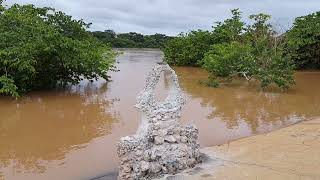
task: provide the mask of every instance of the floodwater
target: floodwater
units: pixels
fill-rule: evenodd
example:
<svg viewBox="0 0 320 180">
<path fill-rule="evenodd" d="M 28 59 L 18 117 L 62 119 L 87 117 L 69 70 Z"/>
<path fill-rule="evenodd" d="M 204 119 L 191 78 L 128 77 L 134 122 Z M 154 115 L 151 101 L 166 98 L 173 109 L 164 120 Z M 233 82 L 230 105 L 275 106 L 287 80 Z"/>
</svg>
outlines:
<svg viewBox="0 0 320 180">
<path fill-rule="evenodd" d="M 116 170 L 117 165 L 116 144 L 120 137 L 133 134 L 136 130 L 140 120 L 140 114 L 134 107 L 136 95 L 142 90 L 147 72 L 158 62 L 162 61 L 162 52 L 155 50 L 125 50 L 124 54 L 119 56 L 117 66 L 120 71 L 110 73 L 113 81 L 108 83 L 102 80 L 93 83 L 84 81 L 77 85 L 64 90 L 33 92 L 18 100 L 0 96 L 0 179 L 13 180 L 84 180 L 94 178 Z M 206 78 L 207 74 L 199 68 L 175 67 L 182 89 L 187 100 L 181 120 L 184 124 L 194 124 L 199 128 L 201 145 L 206 146 L 216 145 L 240 138 L 274 130 L 298 122 L 302 120 L 320 115 L 320 72 L 299 72 L 295 74 L 297 85 L 286 92 L 281 92 L 276 89 L 260 90 L 257 84 L 238 81 L 231 85 L 218 88 L 211 88 L 200 85 L 198 81 Z M 167 88 L 166 80 L 161 79 L 157 87 L 159 100 L 165 97 Z"/>
</svg>

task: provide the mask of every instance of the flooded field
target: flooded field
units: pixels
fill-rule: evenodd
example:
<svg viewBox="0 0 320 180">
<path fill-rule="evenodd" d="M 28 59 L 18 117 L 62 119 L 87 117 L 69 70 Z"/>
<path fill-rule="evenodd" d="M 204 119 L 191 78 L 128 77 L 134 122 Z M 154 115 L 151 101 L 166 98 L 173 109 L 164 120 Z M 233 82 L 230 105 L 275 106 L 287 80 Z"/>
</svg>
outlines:
<svg viewBox="0 0 320 180">
<path fill-rule="evenodd" d="M 135 133 L 140 120 L 139 112 L 134 108 L 136 96 L 143 88 L 146 75 L 156 63 L 162 61 L 162 52 L 155 50 L 125 50 L 125 53 L 118 57 L 118 62 L 117 66 L 120 71 L 111 73 L 113 81 L 108 83 L 102 80 L 93 83 L 85 81 L 78 85 L 64 90 L 33 92 L 18 100 L 0 96 L 0 179 L 13 180 L 70 180 L 89 179 L 115 171 L 117 166 L 116 143 L 120 137 Z M 181 87 L 187 100 L 181 121 L 186 124 L 194 124 L 200 129 L 200 140 L 203 147 L 226 143 L 232 140 L 281 128 L 308 118 L 320 115 L 320 72 L 297 72 L 295 76 L 297 85 L 286 92 L 281 92 L 275 88 L 261 91 L 256 84 L 239 81 L 227 86 L 223 86 L 219 88 L 209 88 L 199 84 L 199 80 L 206 79 L 207 75 L 203 70 L 196 68 L 176 67 L 175 70 L 179 77 Z M 163 79 L 158 86 L 158 99 L 165 97 L 167 87 L 166 83 Z"/>
</svg>

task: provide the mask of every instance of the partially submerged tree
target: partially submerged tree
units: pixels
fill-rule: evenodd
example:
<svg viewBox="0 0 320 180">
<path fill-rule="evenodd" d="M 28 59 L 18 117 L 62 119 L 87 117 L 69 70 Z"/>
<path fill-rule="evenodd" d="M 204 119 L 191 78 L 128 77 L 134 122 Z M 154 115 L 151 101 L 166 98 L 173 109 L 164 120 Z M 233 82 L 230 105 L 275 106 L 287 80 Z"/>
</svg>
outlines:
<svg viewBox="0 0 320 180">
<path fill-rule="evenodd" d="M 15 4 L 9 7 L 0 6 L 0 94 L 10 95 L 15 96 L 35 89 L 52 88 L 58 85 L 75 84 L 84 78 L 89 79 L 96 79 L 100 77 L 108 79 L 107 72 L 112 66 L 116 54 L 107 46 L 100 42 L 85 30 L 91 24 L 87 24 L 81 20 L 76 20 L 62 12 L 57 12 L 50 8 L 38 8 L 32 5 L 21 5 Z"/>
<path fill-rule="evenodd" d="M 292 56 L 298 68 L 320 69 L 320 11 L 304 16 L 296 18 L 293 26 L 291 30 L 286 33 L 286 37 L 288 46 L 288 51 Z"/>
<path fill-rule="evenodd" d="M 284 55 L 284 44 L 276 38 L 271 26 L 268 22 L 271 16 L 263 14 L 250 15 L 250 17 L 254 22 L 252 25 L 248 25 L 245 29 L 245 31 L 238 31 L 237 38 L 229 38 L 229 42 L 225 42 L 217 44 L 211 46 L 211 49 L 206 54 L 203 60 L 203 66 L 209 73 L 209 79 L 215 83 L 219 80 L 224 79 L 231 79 L 235 76 L 241 76 L 248 80 L 254 79 L 260 81 L 263 88 L 271 84 L 275 84 L 281 88 L 285 89 L 294 84 L 293 73 L 293 64 L 289 57 Z M 235 31 L 222 31 L 223 37 L 235 37 Z M 227 29 L 235 29 L 231 27 L 227 27 L 233 25 L 228 19 L 225 23 L 220 23 L 220 26 L 224 26 Z"/>
<path fill-rule="evenodd" d="M 289 88 L 294 83 L 293 71 L 295 66 L 291 58 L 288 54 L 285 54 L 285 43 L 282 39 L 277 37 L 276 33 L 273 28 L 269 21 L 271 17 L 270 15 L 262 14 L 261 13 L 256 15 L 252 15 L 248 17 L 254 21 L 253 25 L 248 26 L 246 34 L 246 40 L 252 48 L 251 55 L 253 59 L 253 64 L 256 69 L 253 72 L 254 78 L 260 81 L 263 88 L 271 84 L 275 84 L 279 87 L 285 89 Z"/>
<path fill-rule="evenodd" d="M 182 66 L 197 66 L 201 65 L 199 63 L 213 42 L 212 34 L 210 32 L 206 31 L 199 30 L 197 31 L 192 31 L 188 33 L 184 34 L 181 34 L 177 37 L 169 41 L 163 49 L 165 56 L 165 60 L 168 64 Z"/>
</svg>

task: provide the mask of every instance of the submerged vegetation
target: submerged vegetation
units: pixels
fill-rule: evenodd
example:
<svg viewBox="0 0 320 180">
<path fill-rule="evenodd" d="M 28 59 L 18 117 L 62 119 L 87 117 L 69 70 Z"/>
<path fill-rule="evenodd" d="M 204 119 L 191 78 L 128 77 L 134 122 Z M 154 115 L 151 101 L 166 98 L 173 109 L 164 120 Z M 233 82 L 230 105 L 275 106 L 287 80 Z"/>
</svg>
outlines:
<svg viewBox="0 0 320 180">
<path fill-rule="evenodd" d="M 39 8 L 32 5 L 21 5 L 15 4 L 10 7 L 5 7 L 0 0 L 0 94 L 14 96 L 16 97 L 26 92 L 37 89 L 53 88 L 59 85 L 64 86 L 67 84 L 75 84 L 85 78 L 91 80 L 101 77 L 108 80 L 107 72 L 113 65 L 115 54 L 110 47 L 101 42 L 91 35 L 87 30 L 90 25 L 80 20 L 76 20 L 62 12 L 49 8 Z"/>
<path fill-rule="evenodd" d="M 249 81 L 252 79 L 258 80 L 263 88 L 268 86 L 274 84 L 283 89 L 289 88 L 294 83 L 293 73 L 294 68 L 320 68 L 319 52 L 320 42 L 320 29 L 319 25 L 320 17 L 318 12 L 304 17 L 297 18 L 292 29 L 282 35 L 276 33 L 269 21 L 272 16 L 265 14 L 259 14 L 248 16 L 252 23 L 246 24 L 242 19 L 241 13 L 238 8 L 231 11 L 232 17 L 222 22 L 217 22 L 212 31 L 191 31 L 190 33 L 182 34 L 176 38 L 168 42 L 164 48 L 165 59 L 169 64 L 187 66 L 199 66 L 208 71 L 209 75 L 208 81 L 204 83 L 209 86 L 218 87 L 220 82 L 230 81 L 235 77 L 242 77 Z"/>
<path fill-rule="evenodd" d="M 284 54 L 284 45 L 275 35 L 268 21 L 271 16 L 263 14 L 251 15 L 250 18 L 254 21 L 252 25 L 245 26 L 240 20 L 240 13 L 238 10 L 234 10 L 232 19 L 229 19 L 222 23 L 219 23 L 220 27 L 225 25 L 226 29 L 218 32 L 217 34 L 227 32 L 223 34 L 224 38 L 224 42 L 212 45 L 209 51 L 205 55 L 201 62 L 202 66 L 208 71 L 211 79 L 220 77 L 221 78 L 230 79 L 234 76 L 241 76 L 249 81 L 253 79 L 261 81 L 261 86 L 264 87 L 274 83 L 281 88 L 287 88 L 292 84 L 294 84 L 293 71 L 294 66 L 289 57 Z"/>
<path fill-rule="evenodd" d="M 196 66 L 200 65 L 198 60 L 203 58 L 205 54 L 210 47 L 210 43 L 211 44 L 214 42 L 212 38 L 211 33 L 207 31 L 197 30 L 199 31 L 191 31 L 190 33 L 182 34 L 181 34 L 177 37 L 169 41 L 163 49 L 165 56 L 166 61 L 170 64 L 172 65 L 187 66 Z"/>
</svg>

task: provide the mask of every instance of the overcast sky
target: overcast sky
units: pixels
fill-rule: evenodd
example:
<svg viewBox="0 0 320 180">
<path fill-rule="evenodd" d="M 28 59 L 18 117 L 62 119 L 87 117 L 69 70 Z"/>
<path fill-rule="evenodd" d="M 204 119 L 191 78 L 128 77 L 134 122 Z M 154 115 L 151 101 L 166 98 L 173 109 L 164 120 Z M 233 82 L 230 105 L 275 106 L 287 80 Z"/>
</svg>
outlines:
<svg viewBox="0 0 320 180">
<path fill-rule="evenodd" d="M 230 9 L 238 8 L 242 11 L 244 16 L 260 12 L 271 14 L 273 16 L 272 23 L 281 29 L 290 27 L 295 17 L 305 15 L 320 10 L 320 0 L 7 0 L 7 4 L 18 3 L 26 4 L 31 3 L 40 6 L 48 6 L 53 7 L 77 18 L 81 18 L 88 22 L 93 22 L 91 30 L 99 30 L 112 29 L 118 32 L 138 32 L 146 34 L 162 33 L 170 35 L 176 35 L 182 32 L 186 32 L 193 29 L 210 29 L 214 22 L 218 21 L 222 21 L 230 15 Z"/>
</svg>

